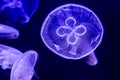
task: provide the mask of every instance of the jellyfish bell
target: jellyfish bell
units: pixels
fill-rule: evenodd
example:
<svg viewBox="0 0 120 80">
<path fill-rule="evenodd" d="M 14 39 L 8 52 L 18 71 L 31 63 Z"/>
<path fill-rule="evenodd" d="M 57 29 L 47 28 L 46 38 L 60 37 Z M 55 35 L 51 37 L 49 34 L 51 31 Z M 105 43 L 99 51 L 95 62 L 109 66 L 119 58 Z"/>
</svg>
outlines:
<svg viewBox="0 0 120 80">
<path fill-rule="evenodd" d="M 2 39 L 6 38 L 11 39 L 15 39 L 19 37 L 19 31 L 17 29 L 13 28 L 10 26 L 2 24 L 0 24 L 0 38 Z"/>
<path fill-rule="evenodd" d="M 44 22 L 41 28 L 40 36 L 41 36 L 43 42 L 46 46 L 47 47 L 53 52 L 58 55 L 66 59 L 78 60 L 79 59 L 86 57 L 86 63 L 88 63 L 90 65 L 96 65 L 98 61 L 97 60 L 94 53 L 95 49 L 98 47 L 102 40 L 103 36 L 103 31 L 104 33 L 103 27 L 101 23 L 101 22 L 97 16 L 93 11 L 86 7 L 81 5 L 75 4 L 67 4 L 60 6 L 55 9 L 49 13 Z"/>
<path fill-rule="evenodd" d="M 2 44 L 0 44 L 0 65 L 2 68 L 3 69 L 11 69 L 16 60 L 23 54 L 22 52 L 12 47 L 7 46 Z"/>
<path fill-rule="evenodd" d="M 11 79 L 9 80 L 31 80 L 32 77 L 34 73 L 34 67 L 37 61 L 38 56 L 36 51 L 30 50 L 26 52 L 17 60 L 16 61 L 13 66 L 11 72 Z"/>
<path fill-rule="evenodd" d="M 20 24 L 29 22 L 30 19 L 37 9 L 38 7 L 39 0 L 0 0 L 0 15 L 6 17 L 4 18 L 10 21 L 13 21 L 15 23 L 19 23 Z"/>
</svg>

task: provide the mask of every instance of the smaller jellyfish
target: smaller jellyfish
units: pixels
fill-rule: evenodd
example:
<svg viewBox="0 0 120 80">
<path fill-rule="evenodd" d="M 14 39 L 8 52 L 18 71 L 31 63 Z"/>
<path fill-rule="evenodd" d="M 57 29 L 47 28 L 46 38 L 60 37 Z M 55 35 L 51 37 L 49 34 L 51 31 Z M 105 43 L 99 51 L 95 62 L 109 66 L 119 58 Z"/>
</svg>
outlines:
<svg viewBox="0 0 120 80">
<path fill-rule="evenodd" d="M 50 12 L 46 18 L 41 28 L 40 36 L 41 36 L 43 42 L 51 51 L 59 56 L 64 58 L 67 59 L 77 60 L 78 59 L 85 58 L 86 63 L 87 63 L 90 65 L 95 65 L 99 62 L 98 61 L 95 55 L 95 49 L 98 47 L 102 40 L 104 31 L 102 24 L 98 17 L 93 11 L 86 7 L 81 5 L 75 4 L 67 4 L 60 6 Z"/>
<path fill-rule="evenodd" d="M 10 80 L 31 80 L 32 77 L 34 73 L 34 67 L 37 61 L 38 55 L 36 51 L 30 50 L 28 51 L 27 51 L 17 60 L 16 61 L 13 66 L 11 71 L 11 75 Z"/>
<path fill-rule="evenodd" d="M 12 47 L 7 46 L 2 44 L 0 44 L 0 65 L 2 68 L 3 69 L 11 69 L 16 60 L 21 56 L 22 56 L 23 53 L 20 51 Z"/>
<path fill-rule="evenodd" d="M 0 37 L 1 39 L 5 38 L 10 39 L 15 39 L 19 37 L 19 31 L 16 29 L 6 25 L 2 24 L 0 24 Z"/>
<path fill-rule="evenodd" d="M 19 23 L 20 24 L 29 22 L 29 21 L 32 16 L 36 11 L 38 7 L 39 1 L 40 0 L 0 0 L 0 15 L 4 17 L 5 17 L 5 19 L 12 21 L 15 23 Z"/>
</svg>

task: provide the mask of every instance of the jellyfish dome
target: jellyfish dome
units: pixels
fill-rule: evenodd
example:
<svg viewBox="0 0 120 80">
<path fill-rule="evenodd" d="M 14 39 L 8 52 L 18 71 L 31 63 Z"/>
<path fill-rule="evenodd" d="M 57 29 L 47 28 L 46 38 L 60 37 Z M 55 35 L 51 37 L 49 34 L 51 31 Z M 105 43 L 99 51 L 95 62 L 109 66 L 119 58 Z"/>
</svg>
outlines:
<svg viewBox="0 0 120 80">
<path fill-rule="evenodd" d="M 11 39 L 15 39 L 19 37 L 19 31 L 16 29 L 10 26 L 2 24 L 0 24 L 0 39 L 5 39 L 3 38 Z"/>
<path fill-rule="evenodd" d="M 34 67 L 37 61 L 38 55 L 36 51 L 30 50 L 28 51 L 26 51 L 21 57 L 17 59 L 13 66 L 11 71 L 11 75 L 10 80 L 31 80 L 32 76 L 33 76 L 35 71 L 34 72 Z"/>
<path fill-rule="evenodd" d="M 91 56 L 87 59 L 95 62 L 92 64 L 94 64 L 98 63 L 97 62 L 96 58 L 94 54 L 94 50 L 97 48 L 101 41 L 103 36 L 103 27 L 99 19 L 95 13 L 93 11 L 86 7 L 81 5 L 75 4 L 67 4 L 60 6 L 55 9 L 49 13 L 44 22 L 42 26 L 40 34 L 44 44 L 53 52 L 58 55 L 64 58 L 69 59 L 74 59 L 72 60 L 80 59 L 86 56 L 90 55 Z M 91 64 L 93 63 L 87 62 Z"/>
<path fill-rule="evenodd" d="M 0 16 L 4 17 L 6 19 L 14 22 L 15 23 L 27 23 L 30 19 L 33 14 L 34 14 L 38 7 L 39 0 L 0 0 Z"/>
</svg>

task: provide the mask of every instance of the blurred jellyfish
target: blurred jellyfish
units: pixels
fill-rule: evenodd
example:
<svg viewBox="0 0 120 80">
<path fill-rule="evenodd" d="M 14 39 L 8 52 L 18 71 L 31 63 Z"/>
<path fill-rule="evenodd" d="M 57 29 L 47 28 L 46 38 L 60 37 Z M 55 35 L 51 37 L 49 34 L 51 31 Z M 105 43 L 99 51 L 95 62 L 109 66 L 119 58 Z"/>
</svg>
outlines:
<svg viewBox="0 0 120 80">
<path fill-rule="evenodd" d="M 67 59 L 71 59 L 75 60 L 80 59 L 84 57 L 86 57 L 86 63 L 88 63 L 90 65 L 96 65 L 98 61 L 94 53 L 95 50 L 101 42 L 102 41 L 103 33 L 104 32 L 103 27 L 99 19 L 95 13 L 91 10 L 84 6 L 76 4 L 65 4 L 55 9 L 51 12 L 49 13 L 42 26 L 40 35 L 44 43 L 51 51 L 60 56 Z"/>
<path fill-rule="evenodd" d="M 39 0 L 0 0 L 0 15 L 5 17 L 6 19 L 11 21 L 12 22 L 13 21 L 15 23 L 21 23 L 19 24 L 23 23 L 27 23 L 33 14 L 34 14 L 38 7 Z"/>
<path fill-rule="evenodd" d="M 14 39 L 19 37 L 19 31 L 14 28 L 11 27 L 3 24 L 0 24 L 0 38 L 3 39 L 3 38 Z"/>
<path fill-rule="evenodd" d="M 38 53 L 32 50 L 30 50 L 26 52 L 17 60 L 16 61 L 13 66 L 11 72 L 11 79 L 9 80 L 31 80 L 32 77 L 34 73 L 34 67 L 37 61 L 38 55 L 36 54 Z"/>
<path fill-rule="evenodd" d="M 12 47 L 11 47 L 4 45 L 0 44 L 0 65 L 2 68 L 3 69 L 11 69 L 16 60 L 21 56 L 22 56 L 23 53 L 20 51 Z"/>
</svg>

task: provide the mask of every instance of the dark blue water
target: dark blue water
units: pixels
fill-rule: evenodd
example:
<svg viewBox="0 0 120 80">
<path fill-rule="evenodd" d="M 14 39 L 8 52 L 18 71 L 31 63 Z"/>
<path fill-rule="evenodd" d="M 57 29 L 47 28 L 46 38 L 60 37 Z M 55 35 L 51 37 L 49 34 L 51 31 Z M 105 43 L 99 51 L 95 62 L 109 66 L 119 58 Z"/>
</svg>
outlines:
<svg viewBox="0 0 120 80">
<path fill-rule="evenodd" d="M 28 23 L 21 25 L 19 25 L 15 24 L 14 27 L 18 29 L 20 32 L 20 36 L 18 39 L 10 40 L 0 40 L 1 43 L 7 45 L 14 47 L 24 52 L 27 50 L 31 49 L 36 50 L 39 54 L 39 58 L 37 63 L 35 67 L 36 72 L 40 78 L 38 79 L 37 79 L 34 77 L 33 76 L 33 80 L 119 80 L 119 73 L 117 73 L 120 69 L 119 70 L 120 58 L 120 40 L 119 36 L 120 32 L 120 6 L 120 1 L 118 0 L 41 0 L 40 3 L 39 7 L 35 14 L 33 15 Z M 89 8 L 95 12 L 100 19 L 103 25 L 104 29 L 104 35 L 103 40 L 99 47 L 96 50 L 96 55 L 98 59 L 99 63 L 95 66 L 91 66 L 87 65 L 84 61 L 84 59 L 76 60 L 77 61 L 63 59 L 52 52 L 45 46 L 40 37 L 40 29 L 44 20 L 49 12 L 55 8 L 66 3 L 75 3 L 83 5 Z M 4 70 L 0 69 L 0 80 L 11 80 L 9 79 L 10 75 L 10 70 Z M 6 22 L 1 20 L 0 24 L 1 23 L 5 23 L 8 24 Z"/>
</svg>

